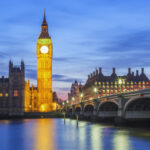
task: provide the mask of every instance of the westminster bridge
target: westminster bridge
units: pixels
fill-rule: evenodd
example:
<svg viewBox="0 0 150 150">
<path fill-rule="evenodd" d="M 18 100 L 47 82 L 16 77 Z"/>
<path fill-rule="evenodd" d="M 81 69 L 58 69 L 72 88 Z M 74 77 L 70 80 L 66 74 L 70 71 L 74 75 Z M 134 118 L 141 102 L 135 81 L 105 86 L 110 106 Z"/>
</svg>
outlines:
<svg viewBox="0 0 150 150">
<path fill-rule="evenodd" d="M 62 109 L 65 110 L 67 116 L 72 117 L 78 116 L 80 119 L 80 117 L 84 118 L 88 118 L 95 119 L 93 118 L 103 119 L 112 118 L 120 121 L 123 120 L 143 120 L 150 119 L 150 88 L 146 88 L 148 89 L 144 89 L 136 91 L 122 93 L 109 95 L 107 96 L 103 96 L 99 98 L 95 97 L 95 98 L 89 100 L 85 100 L 78 103 L 72 104 L 70 104 L 67 102 L 64 103 Z"/>
</svg>

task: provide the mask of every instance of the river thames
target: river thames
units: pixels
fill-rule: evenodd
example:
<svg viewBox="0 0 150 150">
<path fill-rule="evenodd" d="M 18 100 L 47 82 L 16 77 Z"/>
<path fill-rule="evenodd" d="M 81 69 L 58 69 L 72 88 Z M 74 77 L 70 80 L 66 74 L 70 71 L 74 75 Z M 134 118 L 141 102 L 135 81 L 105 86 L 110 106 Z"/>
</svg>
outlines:
<svg viewBox="0 0 150 150">
<path fill-rule="evenodd" d="M 27 119 L 23 120 L 4 120 L 0 121 L 0 150 L 150 150 L 150 131 L 146 130 L 130 128 L 122 128 L 116 127 L 109 125 L 102 125 L 98 123 L 92 123 L 84 121 L 79 121 L 79 127 L 77 128 L 75 120 L 66 119 L 65 125 L 63 119 Z"/>
</svg>

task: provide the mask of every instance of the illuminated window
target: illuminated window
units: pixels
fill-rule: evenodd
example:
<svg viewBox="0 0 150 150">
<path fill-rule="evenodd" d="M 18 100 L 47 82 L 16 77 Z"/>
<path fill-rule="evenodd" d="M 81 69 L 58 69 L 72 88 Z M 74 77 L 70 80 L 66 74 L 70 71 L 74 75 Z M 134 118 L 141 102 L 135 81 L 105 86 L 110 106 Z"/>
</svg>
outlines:
<svg viewBox="0 0 150 150">
<path fill-rule="evenodd" d="M 0 97 L 4 96 L 2 95 L 4 94 L 0 93 Z"/>
<path fill-rule="evenodd" d="M 5 96 L 8 97 L 8 93 L 5 93 Z"/>
<path fill-rule="evenodd" d="M 18 90 L 14 90 L 14 96 L 18 96 Z"/>
</svg>

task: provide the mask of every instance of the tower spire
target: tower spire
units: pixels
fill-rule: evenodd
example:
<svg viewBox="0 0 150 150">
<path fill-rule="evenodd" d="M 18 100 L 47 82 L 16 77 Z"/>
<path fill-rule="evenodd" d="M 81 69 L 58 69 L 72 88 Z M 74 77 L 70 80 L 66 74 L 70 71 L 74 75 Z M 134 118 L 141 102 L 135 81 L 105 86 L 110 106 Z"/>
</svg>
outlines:
<svg viewBox="0 0 150 150">
<path fill-rule="evenodd" d="M 41 25 L 41 32 L 39 38 L 40 39 L 50 39 L 50 37 L 48 31 L 48 25 L 46 20 L 45 9 L 44 10 L 44 16 L 43 21 Z"/>
<path fill-rule="evenodd" d="M 46 19 L 45 11 L 45 7 L 44 9 L 44 16 L 42 24 L 42 26 L 48 26 Z"/>
</svg>

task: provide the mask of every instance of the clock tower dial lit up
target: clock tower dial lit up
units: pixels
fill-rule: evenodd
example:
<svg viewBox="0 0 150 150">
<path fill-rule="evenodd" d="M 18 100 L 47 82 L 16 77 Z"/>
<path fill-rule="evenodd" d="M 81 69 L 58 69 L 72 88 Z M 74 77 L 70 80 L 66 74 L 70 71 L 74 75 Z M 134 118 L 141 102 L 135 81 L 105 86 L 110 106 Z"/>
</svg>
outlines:
<svg viewBox="0 0 150 150">
<path fill-rule="evenodd" d="M 41 32 L 39 37 L 37 41 L 37 82 L 38 100 L 37 105 L 39 113 L 40 112 L 49 112 L 54 110 L 53 104 L 52 89 L 52 55 L 53 51 L 52 41 L 48 31 L 48 25 L 46 20 L 45 11 L 44 12 L 44 18 L 41 27 Z"/>
<path fill-rule="evenodd" d="M 46 46 L 42 46 L 40 49 L 41 53 L 45 54 L 48 53 L 48 47 Z"/>
</svg>

